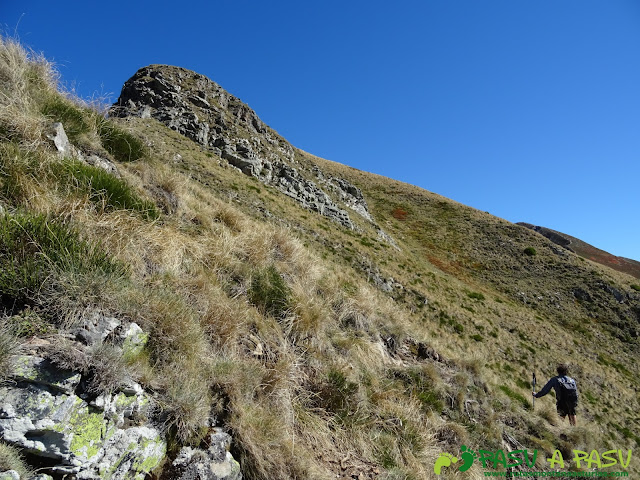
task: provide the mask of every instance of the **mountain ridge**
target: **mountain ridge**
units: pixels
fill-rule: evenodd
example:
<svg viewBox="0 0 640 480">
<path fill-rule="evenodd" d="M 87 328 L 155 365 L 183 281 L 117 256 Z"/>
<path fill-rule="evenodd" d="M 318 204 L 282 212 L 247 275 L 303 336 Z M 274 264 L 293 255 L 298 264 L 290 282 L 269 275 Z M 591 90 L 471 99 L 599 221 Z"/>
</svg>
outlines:
<svg viewBox="0 0 640 480">
<path fill-rule="evenodd" d="M 587 243 L 575 237 L 541 226 L 537 226 L 524 222 L 516 223 L 531 229 L 541 234 L 555 243 L 583 257 L 640 279 L 640 262 L 632 259 L 614 255 Z"/>
</svg>

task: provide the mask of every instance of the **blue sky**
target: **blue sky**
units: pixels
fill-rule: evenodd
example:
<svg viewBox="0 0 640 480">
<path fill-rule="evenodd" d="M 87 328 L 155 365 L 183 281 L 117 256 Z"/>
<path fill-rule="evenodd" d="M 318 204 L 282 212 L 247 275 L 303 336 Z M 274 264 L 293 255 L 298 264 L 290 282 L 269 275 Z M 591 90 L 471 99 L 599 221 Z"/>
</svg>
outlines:
<svg viewBox="0 0 640 480">
<path fill-rule="evenodd" d="M 2 0 L 0 22 L 6 32 L 56 62 L 65 84 L 83 97 L 108 96 L 115 102 L 123 83 L 140 67 L 153 63 L 173 64 L 202 72 L 250 105 L 264 121 L 298 147 L 316 155 L 413 184 L 514 222 L 524 221 L 563 231 L 612 253 L 640 261 L 640 2 L 633 0 L 431 0 L 387 2 L 369 1 L 197 1 L 185 2 L 115 1 L 105 2 Z"/>
</svg>

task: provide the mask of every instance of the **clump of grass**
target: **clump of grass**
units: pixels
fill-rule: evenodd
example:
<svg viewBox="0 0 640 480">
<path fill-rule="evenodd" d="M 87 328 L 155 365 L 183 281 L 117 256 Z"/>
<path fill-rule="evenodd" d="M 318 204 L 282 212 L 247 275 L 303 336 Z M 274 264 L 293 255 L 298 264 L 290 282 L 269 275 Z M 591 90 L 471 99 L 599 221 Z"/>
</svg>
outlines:
<svg viewBox="0 0 640 480">
<path fill-rule="evenodd" d="M 500 390 L 504 392 L 510 399 L 514 401 L 526 410 L 530 410 L 532 407 L 531 403 L 522 395 L 512 390 L 506 385 L 499 386 Z"/>
<path fill-rule="evenodd" d="M 147 149 L 144 143 L 136 137 L 109 120 L 102 120 L 98 126 L 98 134 L 101 140 L 103 147 L 117 160 L 121 162 L 130 162 L 141 158 L 146 155 Z"/>
<path fill-rule="evenodd" d="M 344 424 L 355 422 L 357 419 L 354 414 L 356 413 L 358 404 L 357 394 L 358 390 L 358 385 L 354 382 L 350 381 L 344 373 L 340 369 L 333 367 L 327 372 L 326 377 L 317 387 L 317 396 L 316 400 L 317 406 L 333 414 Z"/>
<path fill-rule="evenodd" d="M 424 410 L 428 412 L 432 411 L 438 414 L 443 411 L 444 405 L 441 394 L 434 387 L 438 379 L 436 374 L 432 369 L 426 368 L 415 367 L 411 368 L 394 370 L 392 376 L 401 381 L 404 386 L 413 396 L 419 400 Z"/>
<path fill-rule="evenodd" d="M 43 101 L 40 108 L 42 114 L 54 122 L 61 122 L 68 138 L 71 143 L 77 144 L 81 135 L 89 133 L 91 130 L 90 124 L 87 118 L 87 113 L 84 112 L 81 107 L 75 104 L 70 100 L 65 98 L 58 94 L 55 94 Z"/>
<path fill-rule="evenodd" d="M 483 301 L 485 300 L 485 296 L 481 293 L 477 292 L 470 292 L 466 295 L 470 298 L 476 300 Z"/>
<path fill-rule="evenodd" d="M 21 337 L 28 337 L 45 335 L 53 332 L 55 330 L 52 327 L 37 311 L 30 308 L 27 308 L 15 315 L 7 318 L 7 321 L 11 326 L 16 336 Z"/>
<path fill-rule="evenodd" d="M 85 164 L 76 160 L 69 160 L 56 166 L 59 182 L 74 184 L 81 192 L 88 194 L 91 201 L 104 206 L 106 210 L 125 209 L 138 212 L 148 219 L 156 220 L 159 216 L 159 210 L 153 202 L 143 199 L 123 180 L 112 175 L 100 168 Z"/>
<path fill-rule="evenodd" d="M 248 294 L 251 302 L 264 314 L 271 315 L 275 317 L 283 317 L 290 307 L 291 295 L 291 290 L 276 268 L 272 264 L 266 268 L 258 271 L 252 278 Z"/>
<path fill-rule="evenodd" d="M 43 56 L 27 50 L 14 40 L 0 36 L 0 133 L 3 138 L 33 147 L 42 143 L 43 122 L 34 97 L 35 92 L 50 92 L 55 90 L 57 76 L 50 64 Z"/>
<path fill-rule="evenodd" d="M 634 284 L 633 283 L 630 287 L 634 290 L 636 291 L 640 291 L 640 285 Z"/>
<path fill-rule="evenodd" d="M 126 271 L 123 265 L 113 260 L 97 246 L 80 239 L 77 233 L 68 227 L 44 216 L 23 213 L 14 215 L 8 214 L 0 215 L 0 297 L 4 305 L 20 306 L 34 301 L 45 281 L 50 280 L 61 272 L 80 273 L 98 273 L 116 277 L 125 275 Z"/>
<path fill-rule="evenodd" d="M 527 255 L 529 256 L 533 256 L 537 255 L 537 252 L 535 248 L 531 247 L 526 247 L 523 252 Z"/>
<path fill-rule="evenodd" d="M 0 472 L 12 470 L 18 473 L 21 478 L 31 478 L 35 473 L 29 468 L 28 468 L 19 450 L 0 441 Z"/>
</svg>

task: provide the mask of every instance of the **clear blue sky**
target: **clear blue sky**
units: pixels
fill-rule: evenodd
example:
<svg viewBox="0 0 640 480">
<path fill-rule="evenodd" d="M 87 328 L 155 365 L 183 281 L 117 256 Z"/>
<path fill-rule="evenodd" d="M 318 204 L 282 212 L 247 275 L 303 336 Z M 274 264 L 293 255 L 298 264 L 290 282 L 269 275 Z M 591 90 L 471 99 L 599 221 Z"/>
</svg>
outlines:
<svg viewBox="0 0 640 480">
<path fill-rule="evenodd" d="M 122 85 L 138 68 L 153 63 L 173 64 L 202 72 L 250 105 L 264 121 L 298 147 L 316 155 L 413 184 L 514 222 L 524 221 L 563 231 L 612 253 L 640 260 L 640 3 L 636 0 L 542 0 L 298 1 L 190 1 L 186 2 L 116 1 L 107 2 L 0 0 L 0 19 L 5 31 L 56 62 L 64 81 L 82 96 L 109 95 L 115 101 Z"/>
</svg>

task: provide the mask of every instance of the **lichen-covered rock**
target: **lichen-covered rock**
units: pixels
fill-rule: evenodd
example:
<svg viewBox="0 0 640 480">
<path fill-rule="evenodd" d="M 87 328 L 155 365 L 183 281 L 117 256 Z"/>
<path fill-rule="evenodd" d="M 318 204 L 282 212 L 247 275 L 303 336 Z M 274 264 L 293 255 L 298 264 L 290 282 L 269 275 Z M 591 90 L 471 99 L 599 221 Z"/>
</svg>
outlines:
<svg viewBox="0 0 640 480">
<path fill-rule="evenodd" d="M 47 386 L 59 391 L 68 393 L 72 393 L 81 380 L 81 376 L 79 373 L 57 369 L 47 360 L 38 356 L 28 355 L 20 355 L 12 357 L 13 377 L 16 381 L 23 381 Z"/>
<path fill-rule="evenodd" d="M 172 464 L 172 478 L 176 480 L 241 480 L 242 476 L 238 462 L 234 459 L 229 450 L 231 438 L 229 435 L 218 429 L 217 429 L 210 435 L 209 442 L 209 447 L 206 451 L 201 449 L 196 449 L 189 447 L 183 447 Z"/>
<path fill-rule="evenodd" d="M 120 336 L 122 340 L 122 348 L 124 355 L 133 356 L 140 354 L 146 345 L 148 340 L 148 334 L 143 331 L 135 322 L 131 322 L 126 329 L 121 332 Z"/>
<path fill-rule="evenodd" d="M 75 390 L 81 389 L 80 374 L 58 370 L 54 365 L 41 357 L 24 355 L 13 358 L 15 367 L 12 382 L 0 388 L 0 439 L 33 455 L 53 460 L 56 464 L 51 471 L 58 474 L 73 474 L 79 479 L 143 479 L 146 474 L 159 465 L 165 454 L 166 444 L 159 430 L 148 423 L 150 400 L 141 387 L 133 382 L 122 391 L 103 395 L 89 402 L 77 395 L 87 395 L 81 392 L 76 395 Z"/>
</svg>

